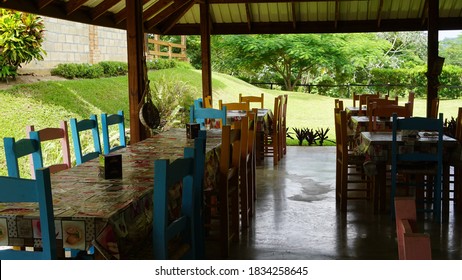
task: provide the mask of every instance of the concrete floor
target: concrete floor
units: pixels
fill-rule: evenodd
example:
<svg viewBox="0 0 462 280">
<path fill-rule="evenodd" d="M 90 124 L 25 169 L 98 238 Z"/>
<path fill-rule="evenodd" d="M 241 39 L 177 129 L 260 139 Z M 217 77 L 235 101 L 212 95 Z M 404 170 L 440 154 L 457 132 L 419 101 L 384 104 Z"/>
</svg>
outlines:
<svg viewBox="0 0 462 280">
<path fill-rule="evenodd" d="M 282 260 L 331 260 L 338 259 L 347 260 L 351 259 L 356 260 L 376 259 L 381 260 L 398 259 L 394 223 L 389 214 L 373 215 L 371 202 L 358 200 L 348 202 L 348 212 L 342 213 L 336 209 L 335 196 L 335 147 L 294 147 L 290 146 L 286 156 L 277 166 L 273 167 L 272 159 L 266 158 L 263 166 L 257 167 L 257 181 L 258 195 L 256 205 L 256 214 L 251 228 L 241 236 L 240 242 L 235 244 L 231 250 L 230 259 Z M 418 225 L 423 231 L 429 233 L 431 238 L 433 259 L 462 259 L 462 213 L 454 213 L 452 205 L 448 223 L 439 224 L 429 221 Z"/>
</svg>

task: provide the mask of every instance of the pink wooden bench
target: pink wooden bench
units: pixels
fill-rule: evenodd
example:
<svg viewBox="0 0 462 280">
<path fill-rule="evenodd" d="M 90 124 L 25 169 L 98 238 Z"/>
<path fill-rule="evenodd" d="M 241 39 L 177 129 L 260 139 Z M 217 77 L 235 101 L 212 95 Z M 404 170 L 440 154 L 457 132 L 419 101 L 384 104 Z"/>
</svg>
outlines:
<svg viewBox="0 0 462 280">
<path fill-rule="evenodd" d="M 416 232 L 416 212 L 415 199 L 412 197 L 395 197 L 395 207 L 396 229 L 398 245 L 399 260 L 431 260 L 431 249 L 430 236 L 425 233 L 420 233 Z"/>
</svg>

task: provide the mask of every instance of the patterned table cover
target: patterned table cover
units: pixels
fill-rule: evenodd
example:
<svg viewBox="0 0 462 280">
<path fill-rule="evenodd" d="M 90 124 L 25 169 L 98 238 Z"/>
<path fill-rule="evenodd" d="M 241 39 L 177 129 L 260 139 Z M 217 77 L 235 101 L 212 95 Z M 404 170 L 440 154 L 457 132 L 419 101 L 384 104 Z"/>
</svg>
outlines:
<svg viewBox="0 0 462 280">
<path fill-rule="evenodd" d="M 116 259 L 124 258 L 132 248 L 145 239 L 152 227 L 152 197 L 154 177 L 154 163 L 155 159 L 167 158 L 172 160 L 183 156 L 184 147 L 193 146 L 193 140 L 186 139 L 186 129 L 171 129 L 171 130 L 154 136 L 138 143 L 129 146 L 113 153 L 122 155 L 123 169 L 123 179 L 106 180 L 98 176 L 99 170 L 99 160 L 95 159 L 78 166 L 60 172 L 51 176 L 56 231 L 56 235 L 63 248 L 86 250 L 95 242 Z M 0 246 L 26 246 L 41 247 L 41 237 L 37 204 L 29 203 L 1 203 L 0 208 Z M 217 154 L 221 141 L 221 130 L 211 130 L 207 132 L 206 157 L 205 187 L 215 187 L 218 171 L 218 163 Z M 174 209 L 178 206 L 175 193 L 170 193 L 170 208 Z"/>
</svg>

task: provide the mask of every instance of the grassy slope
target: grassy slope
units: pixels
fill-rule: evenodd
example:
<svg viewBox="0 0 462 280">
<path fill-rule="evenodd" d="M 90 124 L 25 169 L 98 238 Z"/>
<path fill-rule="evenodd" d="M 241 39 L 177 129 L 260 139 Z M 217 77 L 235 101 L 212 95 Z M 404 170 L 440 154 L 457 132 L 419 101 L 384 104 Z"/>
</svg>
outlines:
<svg viewBox="0 0 462 280">
<path fill-rule="evenodd" d="M 91 80 L 76 80 L 44 82 L 18 86 L 6 91 L 0 90 L 0 103 L 3 107 L 0 111 L 0 138 L 7 137 L 24 138 L 26 125 L 33 124 L 38 128 L 58 126 L 60 120 L 68 120 L 74 116 L 78 119 L 86 118 L 92 113 L 98 115 L 102 112 L 111 113 L 121 109 L 128 113 L 128 82 L 127 77 L 117 77 Z M 329 139 L 334 137 L 332 112 L 333 98 L 315 95 L 289 92 L 287 127 L 331 128 Z M 286 92 L 261 89 L 224 74 L 214 73 L 212 83 L 214 104 L 217 108 L 218 100 L 222 99 L 226 102 L 237 101 L 239 93 L 250 95 L 259 95 L 261 91 L 265 93 L 265 107 L 272 109 L 275 95 L 288 93 Z M 168 69 L 149 73 L 151 84 L 164 75 L 172 79 L 187 81 L 193 86 L 197 88 L 197 97 L 201 96 L 201 71 L 186 69 Z M 440 101 L 440 111 L 447 117 L 456 116 L 458 108 L 462 106 L 462 100 Z M 425 115 L 425 100 L 418 98 L 415 102 L 415 115 L 421 116 Z M 6 167 L 4 157 L 3 141 L 0 141 L 0 175 L 6 175 Z M 345 99 L 345 103 L 348 107 L 353 101 Z M 55 146 L 51 146 L 46 149 L 53 150 Z M 21 165 L 26 166 L 26 160 Z"/>
</svg>

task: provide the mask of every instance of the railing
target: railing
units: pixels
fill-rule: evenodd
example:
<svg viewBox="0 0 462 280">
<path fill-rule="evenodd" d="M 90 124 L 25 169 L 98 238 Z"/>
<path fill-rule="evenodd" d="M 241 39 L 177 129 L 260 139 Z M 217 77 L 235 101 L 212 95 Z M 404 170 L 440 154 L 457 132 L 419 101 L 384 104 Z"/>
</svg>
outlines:
<svg viewBox="0 0 462 280">
<path fill-rule="evenodd" d="M 159 40 L 159 35 L 154 35 L 154 39 L 147 39 L 147 44 L 154 44 L 154 50 L 147 50 L 147 58 L 150 59 L 154 58 L 167 57 L 170 59 L 175 58 L 186 61 L 187 60 L 186 51 L 186 37 L 181 35 L 181 44 L 178 44 Z M 169 49 L 166 52 L 161 50 L 161 46 L 167 47 Z M 180 52 L 174 52 L 175 49 L 180 49 Z"/>
<path fill-rule="evenodd" d="M 365 88 L 371 88 L 376 89 L 374 90 L 368 89 L 368 91 L 374 92 L 377 88 L 384 89 L 384 93 L 389 94 L 392 89 L 396 88 L 413 89 L 418 88 L 422 88 L 426 89 L 428 87 L 425 85 L 397 84 L 393 84 L 387 83 L 389 84 L 339 84 L 335 85 L 315 84 L 299 84 L 295 86 L 297 88 L 302 87 L 306 88 L 305 92 L 310 93 L 314 87 L 327 88 L 346 88 L 347 97 L 351 97 L 355 87 Z M 270 89 L 274 89 L 274 86 L 284 86 L 284 83 L 270 82 L 259 82 L 255 83 L 250 83 L 257 86 L 262 85 L 269 85 Z M 458 86 L 440 85 L 439 88 L 462 89 L 462 86 Z M 360 91 L 363 92 L 364 90 Z"/>
</svg>

